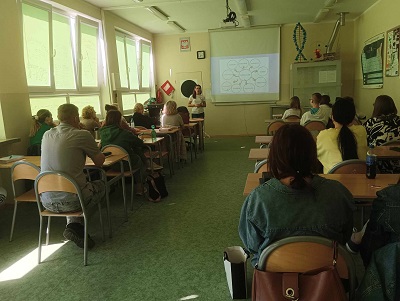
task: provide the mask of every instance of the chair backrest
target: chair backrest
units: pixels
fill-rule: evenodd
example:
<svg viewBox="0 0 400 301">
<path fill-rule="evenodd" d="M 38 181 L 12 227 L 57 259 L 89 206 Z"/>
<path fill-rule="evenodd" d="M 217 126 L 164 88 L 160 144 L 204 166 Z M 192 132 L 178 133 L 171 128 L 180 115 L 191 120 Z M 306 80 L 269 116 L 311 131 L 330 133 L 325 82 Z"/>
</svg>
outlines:
<svg viewBox="0 0 400 301">
<path fill-rule="evenodd" d="M 46 172 L 41 172 L 38 176 L 35 181 L 35 188 L 39 194 L 46 192 L 67 192 L 77 194 L 81 193 L 79 187 L 73 178 L 63 173 L 55 171 L 44 171 Z"/>
<path fill-rule="evenodd" d="M 109 144 L 111 145 L 107 145 L 103 147 L 102 147 L 101 151 L 104 152 L 110 152 L 115 155 L 121 155 L 123 154 L 128 156 L 124 159 L 122 160 L 127 161 L 129 161 L 129 156 L 129 155 L 125 149 L 117 145 Z"/>
<path fill-rule="evenodd" d="M 182 118 L 184 124 L 188 124 L 190 121 L 190 117 L 189 112 L 178 112 Z"/>
<path fill-rule="evenodd" d="M 11 176 L 12 182 L 14 182 L 18 180 L 24 180 L 22 179 L 31 180 L 35 180 L 35 179 L 40 172 L 40 168 L 37 166 L 29 162 L 23 161 L 19 161 L 15 163 L 14 163 L 11 168 Z"/>
<path fill-rule="evenodd" d="M 287 116 L 284 120 L 291 121 L 299 121 L 300 123 L 300 117 L 296 115 L 291 115 Z"/>
<path fill-rule="evenodd" d="M 381 145 L 381 146 L 396 145 L 400 145 L 400 139 L 395 139 L 387 141 L 382 144 Z"/>
<path fill-rule="evenodd" d="M 283 120 L 275 120 L 270 123 L 267 128 L 267 135 L 274 135 L 277 130 L 282 126 L 286 124 Z"/>
<path fill-rule="evenodd" d="M 255 165 L 254 173 L 256 173 L 269 172 L 270 170 L 268 162 L 268 159 L 264 159 L 264 160 L 257 162 Z"/>
<path fill-rule="evenodd" d="M 21 180 L 30 180 L 34 181 L 39 173 L 40 173 L 40 168 L 37 166 L 29 162 L 23 161 L 19 161 L 15 163 L 14 163 L 11 168 L 11 180 L 14 197 L 17 197 L 17 190 L 15 184 L 16 181 Z"/>
<path fill-rule="evenodd" d="M 364 160 L 354 159 L 349 159 L 351 160 L 346 160 L 338 163 L 331 168 L 328 172 L 328 174 L 365 174 L 366 172 L 366 163 Z"/>
<path fill-rule="evenodd" d="M 307 122 L 304 126 L 306 128 L 310 131 L 318 131 L 318 132 L 326 129 L 326 125 L 321 121 L 316 121 L 315 120 Z"/>
<path fill-rule="evenodd" d="M 325 266 L 332 265 L 333 253 L 332 244 L 332 240 L 323 237 L 315 236 L 295 236 L 282 239 L 270 245 L 262 251 L 259 260 L 258 269 L 274 272 L 304 272 L 320 268 Z M 338 273 L 341 278 L 349 280 L 350 288 L 350 298 L 354 295 L 356 275 L 355 265 L 353 259 L 347 250 L 342 246 L 338 244 L 338 256 L 336 266 Z"/>
<path fill-rule="evenodd" d="M 80 188 L 74 179 L 68 175 L 62 172 L 54 171 L 43 171 L 36 177 L 34 187 L 37 201 L 38 205 L 39 211 L 43 211 L 41 209 L 40 195 L 45 192 L 66 192 L 70 193 L 77 194 L 79 198 L 83 212 L 85 212 L 85 207 L 83 195 Z"/>
</svg>

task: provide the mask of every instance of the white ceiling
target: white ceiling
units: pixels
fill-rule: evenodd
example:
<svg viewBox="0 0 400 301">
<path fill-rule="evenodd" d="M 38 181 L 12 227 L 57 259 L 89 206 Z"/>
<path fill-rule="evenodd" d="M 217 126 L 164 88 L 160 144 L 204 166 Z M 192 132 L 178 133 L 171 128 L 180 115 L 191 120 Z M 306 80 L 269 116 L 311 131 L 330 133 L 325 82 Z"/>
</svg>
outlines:
<svg viewBox="0 0 400 301">
<path fill-rule="evenodd" d="M 155 6 L 169 17 L 169 21 L 175 21 L 189 32 L 204 32 L 210 29 L 220 28 L 223 20 L 227 17 L 226 0 L 143 0 L 139 2 L 141 0 L 83 0 L 103 9 L 110 11 L 128 21 L 139 26 L 148 31 L 155 34 L 173 34 L 178 32 L 169 26 L 166 21 L 161 20 L 144 8 L 147 6 Z M 310 23 L 314 22 L 316 16 L 321 9 L 330 9 L 321 22 L 337 21 L 338 17 L 337 13 L 342 12 L 350 12 L 346 16 L 346 20 L 353 20 L 379 0 L 258 0 L 228 0 L 229 7 L 236 13 L 239 26 L 243 26 L 241 15 L 238 5 L 245 3 L 247 8 L 247 15 L 249 18 L 251 26 L 278 24 Z"/>
</svg>

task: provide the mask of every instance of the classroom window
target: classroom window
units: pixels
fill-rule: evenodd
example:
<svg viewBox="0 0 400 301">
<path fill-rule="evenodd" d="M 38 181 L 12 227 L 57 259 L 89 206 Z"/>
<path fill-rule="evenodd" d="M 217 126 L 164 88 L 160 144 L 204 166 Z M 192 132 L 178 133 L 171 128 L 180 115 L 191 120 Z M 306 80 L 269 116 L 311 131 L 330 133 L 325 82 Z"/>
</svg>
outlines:
<svg viewBox="0 0 400 301">
<path fill-rule="evenodd" d="M 144 88 L 150 88 L 151 76 L 151 48 L 150 44 L 148 44 L 142 41 L 141 46 L 141 87 Z"/>
<path fill-rule="evenodd" d="M 119 72 L 119 81 L 120 85 L 116 87 L 122 91 L 129 91 L 150 92 L 151 83 L 153 82 L 152 77 L 153 71 L 152 73 L 151 44 L 137 37 L 134 37 L 121 32 L 116 31 L 116 43 Z M 133 100 L 128 103 L 134 103 Z"/>
<path fill-rule="evenodd" d="M 131 113 L 133 113 L 133 108 L 136 103 L 142 103 L 142 104 L 150 98 L 150 93 L 132 93 L 130 94 L 122 94 L 122 102 L 123 110 L 124 114 Z"/>
<path fill-rule="evenodd" d="M 79 70 L 80 86 L 83 88 L 96 88 L 99 86 L 98 77 L 98 56 L 98 25 L 93 22 L 79 18 L 79 57 Z"/>
<path fill-rule="evenodd" d="M 53 112 L 55 119 L 58 106 L 63 103 L 72 103 L 77 105 L 80 110 L 86 105 L 92 105 L 100 115 L 100 84 L 104 82 L 104 68 L 99 67 L 106 65 L 102 62 L 105 58 L 101 53 L 102 40 L 100 38 L 101 29 L 98 21 L 90 20 L 75 12 L 65 11 L 37 0 L 26 0 L 22 3 L 23 23 L 23 33 L 25 68 L 30 95 L 31 110 L 34 116 L 38 109 L 46 108 Z"/>
<path fill-rule="evenodd" d="M 51 63 L 50 56 L 51 42 L 50 38 L 51 30 L 51 11 L 47 8 L 41 8 L 23 3 L 22 5 L 23 21 L 24 47 L 24 57 L 26 72 L 27 82 L 30 87 L 40 87 L 47 92 L 52 86 L 51 77 Z"/>
<path fill-rule="evenodd" d="M 54 50 L 53 54 L 55 89 L 66 89 L 72 90 L 76 89 L 73 53 L 71 34 L 70 20 L 68 17 L 58 14 L 54 13 L 52 18 L 53 38 L 53 44 Z"/>
</svg>

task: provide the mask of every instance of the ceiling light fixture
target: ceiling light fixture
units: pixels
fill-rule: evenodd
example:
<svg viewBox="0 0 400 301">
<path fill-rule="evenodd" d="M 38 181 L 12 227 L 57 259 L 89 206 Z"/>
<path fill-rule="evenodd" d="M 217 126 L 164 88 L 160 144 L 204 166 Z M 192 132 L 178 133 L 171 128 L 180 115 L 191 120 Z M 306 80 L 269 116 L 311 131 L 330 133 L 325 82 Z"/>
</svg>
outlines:
<svg viewBox="0 0 400 301">
<path fill-rule="evenodd" d="M 338 0 L 326 0 L 324 4 L 326 8 L 327 7 L 330 7 L 334 5 L 337 1 Z"/>
<path fill-rule="evenodd" d="M 318 23 L 325 18 L 327 14 L 328 14 L 330 10 L 325 8 L 324 9 L 320 9 L 317 14 L 314 20 L 314 23 Z"/>
<path fill-rule="evenodd" d="M 131 0 L 134 2 L 139 3 L 143 2 L 143 0 Z"/>
<path fill-rule="evenodd" d="M 169 17 L 158 9 L 157 7 L 153 6 L 149 6 L 144 8 L 148 9 L 147 10 L 160 19 L 164 21 L 168 21 L 169 19 Z"/>
<path fill-rule="evenodd" d="M 183 33 L 187 30 L 174 21 L 168 21 L 167 24 L 176 30 L 182 33 Z"/>
</svg>

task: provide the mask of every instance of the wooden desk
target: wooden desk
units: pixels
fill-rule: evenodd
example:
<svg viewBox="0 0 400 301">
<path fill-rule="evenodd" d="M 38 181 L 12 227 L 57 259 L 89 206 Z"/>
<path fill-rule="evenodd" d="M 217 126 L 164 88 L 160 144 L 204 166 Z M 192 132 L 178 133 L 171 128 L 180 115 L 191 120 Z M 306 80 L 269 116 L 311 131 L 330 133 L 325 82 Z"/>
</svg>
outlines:
<svg viewBox="0 0 400 301">
<path fill-rule="evenodd" d="M 256 136 L 255 139 L 255 143 L 264 144 L 270 144 L 268 143 L 272 142 L 273 136 Z"/>
<path fill-rule="evenodd" d="M 267 158 L 268 158 L 269 153 L 269 149 L 267 148 L 252 148 L 251 150 L 250 148 L 249 157 L 247 157 L 251 160 L 257 160 L 257 161 L 266 159 Z"/>
<path fill-rule="evenodd" d="M 329 179 L 338 181 L 344 185 L 352 194 L 355 199 L 369 199 L 372 201 L 376 196 L 376 192 L 389 186 L 397 184 L 400 178 L 400 174 L 378 174 L 375 179 L 367 179 L 364 174 L 322 174 L 319 176 Z M 249 173 L 246 182 L 244 190 L 243 195 L 246 196 L 255 188 L 259 185 L 259 179 L 261 178 L 262 174 Z"/>
<path fill-rule="evenodd" d="M 379 160 L 380 159 L 400 159 L 400 151 L 390 150 L 391 147 L 396 147 L 396 145 L 389 145 L 387 146 L 378 146 L 374 148 L 374 154 L 376 154 Z"/>
<path fill-rule="evenodd" d="M 16 162 L 22 161 L 26 161 L 36 165 L 40 167 L 40 161 L 41 157 L 39 156 L 24 156 L 23 159 L 16 161 L 4 164 L 0 164 L 0 169 L 10 169 L 12 165 Z"/>
<path fill-rule="evenodd" d="M 10 138 L 8 139 L 0 139 L 0 146 L 2 146 L 2 147 L 6 145 L 16 143 L 21 141 L 21 138 Z"/>
<path fill-rule="evenodd" d="M 164 139 L 164 137 L 157 137 L 155 141 L 150 137 L 151 138 L 144 138 L 143 141 L 146 147 L 148 148 L 149 152 L 150 166 L 151 172 L 154 172 L 153 161 L 154 158 L 158 158 L 160 162 L 160 165 L 163 166 L 163 156 L 161 143 Z M 171 163 L 169 167 L 170 169 L 170 174 L 172 177 L 171 165 Z M 153 153 L 158 153 L 154 156 Z M 152 148 L 153 146 L 155 149 L 154 151 Z"/>
<path fill-rule="evenodd" d="M 175 161 L 179 162 L 179 157 L 175 158 L 175 154 L 179 155 L 179 149 L 178 144 L 180 137 L 179 132 L 180 134 L 180 129 L 176 127 L 172 128 L 168 128 L 168 130 L 162 129 L 164 130 L 156 129 L 155 130 L 158 137 L 168 137 L 168 147 L 170 163 Z M 140 134 L 152 135 L 151 134 L 151 130 L 149 129 L 143 129 L 145 130 L 140 130 L 139 137 L 140 139 Z M 171 175 L 174 174 L 174 168 L 173 164 L 170 164 L 170 171 Z"/>
</svg>

